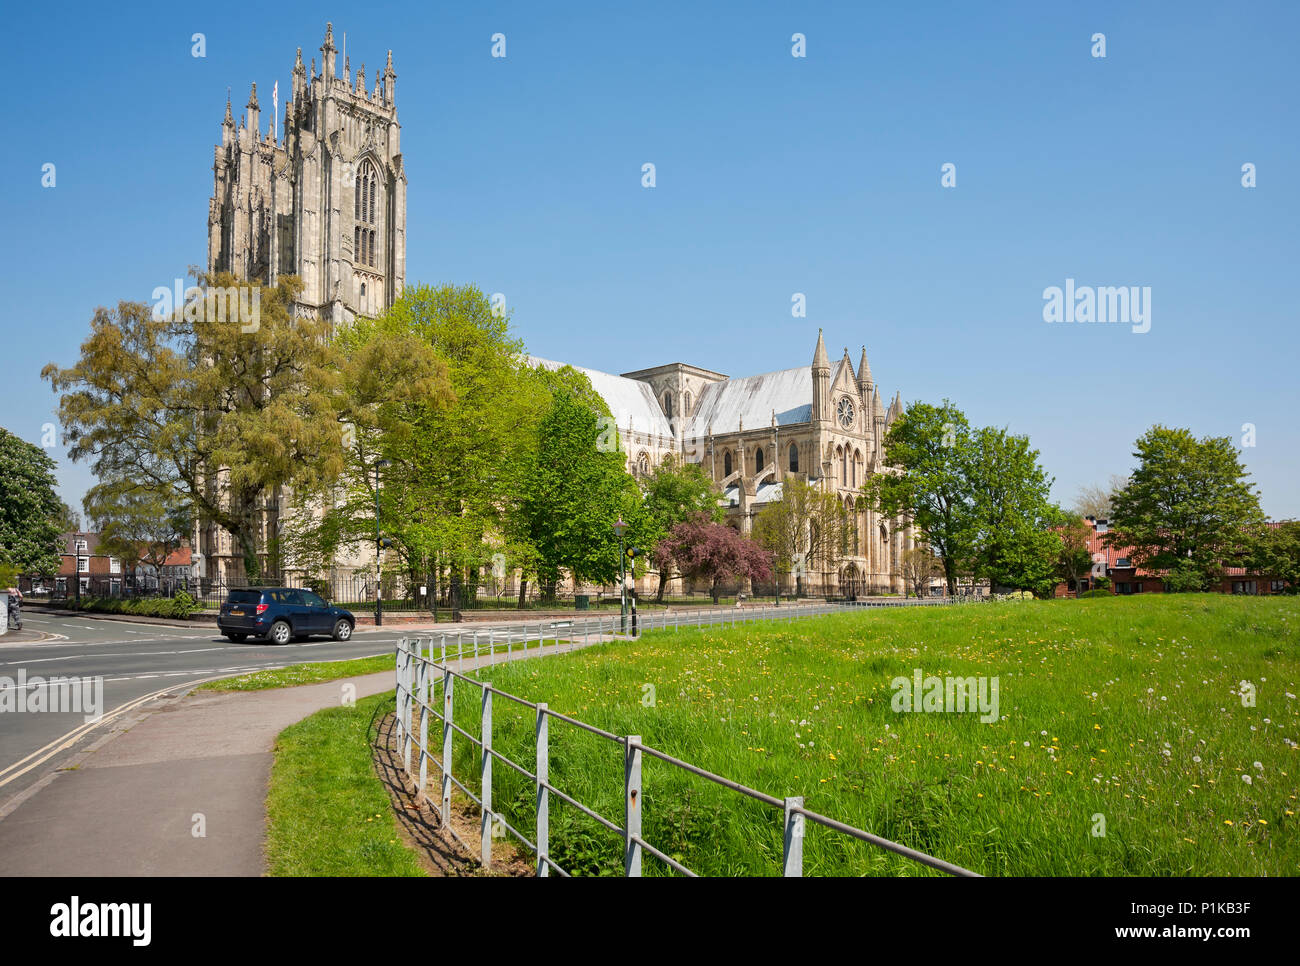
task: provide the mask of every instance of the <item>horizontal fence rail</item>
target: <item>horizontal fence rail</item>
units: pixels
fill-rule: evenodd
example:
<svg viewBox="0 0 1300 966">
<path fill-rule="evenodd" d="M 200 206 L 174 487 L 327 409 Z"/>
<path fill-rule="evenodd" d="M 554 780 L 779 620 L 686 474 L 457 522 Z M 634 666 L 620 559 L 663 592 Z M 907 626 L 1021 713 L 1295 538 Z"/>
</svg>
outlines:
<svg viewBox="0 0 1300 966">
<path fill-rule="evenodd" d="M 513 837 L 534 857 L 537 876 L 571 875 L 550 857 L 549 818 L 552 797 L 571 806 L 604 827 L 622 845 L 625 876 L 641 876 L 643 856 L 650 856 L 682 876 L 695 877 L 696 873 L 646 840 L 642 835 L 644 803 L 642 761 L 647 756 L 773 809 L 782 824 L 782 873 L 789 877 L 803 876 L 803 840 L 809 822 L 953 876 L 977 876 L 974 872 L 805 808 L 802 796 L 777 797 L 749 787 L 645 744 L 640 735 L 617 735 L 502 690 L 466 674 L 463 663 L 470 658 L 478 671 L 501 658 L 508 660 L 535 654 L 558 653 L 601 641 L 631 638 L 619 634 L 619 617 L 540 623 L 402 639 L 396 646 L 396 742 L 408 778 L 418 783 L 418 792 L 437 808 L 442 827 L 486 868 L 491 868 L 494 828 Z M 575 727 L 619 747 L 623 768 L 623 815 L 607 817 L 551 783 L 549 775 L 551 721 Z M 685 613 L 653 613 L 637 630 L 699 628 L 765 620 L 792 620 L 869 606 L 917 606 L 966 603 L 967 598 L 925 598 L 905 603 L 901 600 L 752 606 Z M 533 770 L 492 748 L 492 710 L 495 697 L 531 710 L 535 717 Z M 533 785 L 536 838 L 531 840 L 493 809 L 492 776 L 496 764 L 514 771 Z M 452 826 L 452 785 L 478 806 L 480 819 L 478 842 L 469 842 Z M 452 773 L 454 742 L 457 735 L 478 749 L 478 795 Z M 482 717 L 478 736 L 455 724 L 457 684 L 475 689 Z M 429 794 L 429 763 L 439 770 L 437 794 Z"/>
</svg>

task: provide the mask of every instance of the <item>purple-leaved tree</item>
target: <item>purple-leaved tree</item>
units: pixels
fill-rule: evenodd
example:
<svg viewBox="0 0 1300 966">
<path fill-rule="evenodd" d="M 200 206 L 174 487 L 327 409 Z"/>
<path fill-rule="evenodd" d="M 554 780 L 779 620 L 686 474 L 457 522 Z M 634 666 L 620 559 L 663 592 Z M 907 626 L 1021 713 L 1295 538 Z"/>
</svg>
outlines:
<svg viewBox="0 0 1300 966">
<path fill-rule="evenodd" d="M 772 556 L 768 551 L 727 525 L 710 521 L 705 515 L 701 514 L 673 527 L 668 537 L 656 544 L 653 559 L 660 570 L 671 565 L 688 578 L 708 580 L 714 604 L 719 600 L 721 584 L 726 580 L 749 578 L 756 581 L 768 580 L 772 572 Z"/>
</svg>

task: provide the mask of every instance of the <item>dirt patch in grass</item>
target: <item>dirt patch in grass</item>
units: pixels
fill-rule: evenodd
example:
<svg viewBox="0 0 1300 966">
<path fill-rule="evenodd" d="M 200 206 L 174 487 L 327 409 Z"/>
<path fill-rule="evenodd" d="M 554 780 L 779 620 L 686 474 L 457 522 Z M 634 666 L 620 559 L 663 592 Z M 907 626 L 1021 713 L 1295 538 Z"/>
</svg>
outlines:
<svg viewBox="0 0 1300 966">
<path fill-rule="evenodd" d="M 403 842 L 415 852 L 422 865 L 430 874 L 440 876 L 490 876 L 527 877 L 535 874 L 532 857 L 510 841 L 494 841 L 492 870 L 484 870 L 476 858 L 455 840 L 442 825 L 439 808 L 424 795 L 417 795 L 416 783 L 406 778 L 396 732 L 396 715 L 390 712 L 380 722 L 372 748 L 375 773 L 389 794 Z M 470 842 L 478 842 L 481 826 L 480 809 L 455 789 L 451 802 L 451 826 L 460 838 Z M 436 766 L 431 764 L 429 770 L 429 789 L 437 789 L 441 776 Z"/>
</svg>

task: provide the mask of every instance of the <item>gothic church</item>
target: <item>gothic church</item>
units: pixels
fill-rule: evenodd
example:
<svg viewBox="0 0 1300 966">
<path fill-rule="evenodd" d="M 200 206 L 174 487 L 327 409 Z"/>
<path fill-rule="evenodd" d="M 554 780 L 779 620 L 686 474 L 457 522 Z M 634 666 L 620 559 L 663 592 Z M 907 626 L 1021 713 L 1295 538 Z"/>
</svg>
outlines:
<svg viewBox="0 0 1300 966">
<path fill-rule="evenodd" d="M 208 270 L 274 283 L 279 275 L 298 275 L 305 284 L 295 311 L 343 326 L 359 315 L 376 315 L 391 306 L 405 288 L 406 172 L 401 152 L 392 55 L 368 88 L 364 64 L 353 77 L 347 55 L 339 78 L 332 26 L 327 24 L 319 74 L 315 58 L 306 69 L 299 47 L 280 129 L 273 114 L 264 130 L 255 83 L 238 126 L 228 100 L 214 159 L 214 192 L 209 205 Z M 844 504 L 849 515 L 851 542 L 833 573 L 809 564 L 805 586 L 812 592 L 861 594 L 902 591 L 900 556 L 914 545 L 913 530 L 902 521 L 882 519 L 859 501 L 859 489 L 871 474 L 882 471 L 882 438 L 902 409 L 897 394 L 886 411 L 864 348 L 856 370 L 847 353 L 832 367 L 819 331 L 811 365 L 738 378 L 679 362 L 615 375 L 582 368 L 614 413 L 633 475 L 646 475 L 668 454 L 703 465 L 720 490 L 731 522 L 747 534 L 763 506 L 780 499 L 783 481 L 792 477 L 818 482 Z M 210 528 L 198 534 L 207 577 L 238 577 L 241 567 L 228 534 Z M 268 500 L 264 513 L 264 535 L 274 532 L 276 500 Z M 340 561 L 338 570 L 366 570 L 366 561 Z"/>
</svg>

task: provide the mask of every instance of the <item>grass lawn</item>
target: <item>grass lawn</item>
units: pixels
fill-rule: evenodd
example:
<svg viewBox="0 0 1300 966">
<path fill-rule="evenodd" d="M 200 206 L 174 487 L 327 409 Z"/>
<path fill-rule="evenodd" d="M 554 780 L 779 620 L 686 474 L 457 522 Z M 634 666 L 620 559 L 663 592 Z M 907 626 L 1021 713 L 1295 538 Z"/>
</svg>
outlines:
<svg viewBox="0 0 1300 966">
<path fill-rule="evenodd" d="M 285 668 L 254 672 L 209 682 L 199 686 L 196 690 L 226 691 L 252 691 L 297 686 L 380 672 L 394 673 L 395 649 L 394 653 L 353 660 L 293 665 Z"/>
<path fill-rule="evenodd" d="M 268 797 L 268 830 L 267 847 L 269 874 L 276 876 L 420 876 L 425 874 L 414 854 L 401 842 L 388 793 L 373 773 L 369 738 L 374 723 L 393 703 L 392 692 L 357 701 L 356 706 L 325 709 L 284 730 L 278 738 Z"/>
<path fill-rule="evenodd" d="M 1300 600 L 1201 595 L 1153 595 L 1127 598 L 863 611 L 787 623 L 645 634 L 641 639 L 482 671 L 497 687 L 619 734 L 640 734 L 647 744 L 778 797 L 803 794 L 809 808 L 987 875 L 1294 875 L 1300 873 L 1296 808 L 1300 785 Z M 780 813 L 647 757 L 643 764 L 645 838 L 704 875 L 763 875 L 780 871 Z M 622 773 L 619 747 L 554 720 L 550 725 L 551 782 L 619 824 L 622 820 Z M 895 713 L 891 680 L 920 668 L 926 676 L 998 676 L 999 720 L 985 724 L 976 713 Z M 619 838 L 552 797 L 551 855 L 575 874 L 622 874 Z M 933 874 L 923 867 L 808 823 L 804 874 Z M 499 698 L 494 705 L 494 747 L 527 768 L 533 765 L 532 712 Z M 495 806 L 532 837 L 532 785 L 498 763 L 494 783 Z M 457 724 L 478 734 L 478 693 L 463 682 L 456 691 Z M 479 757 L 459 735 L 454 770 L 473 787 Z M 1242 706 L 1241 681 L 1258 689 L 1255 707 Z M 646 874 L 664 869 L 647 855 Z"/>
</svg>

